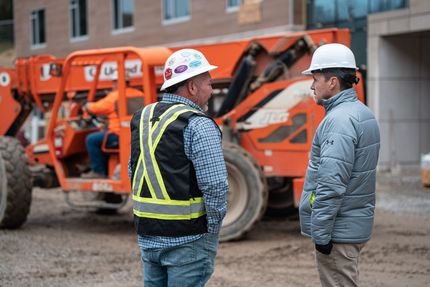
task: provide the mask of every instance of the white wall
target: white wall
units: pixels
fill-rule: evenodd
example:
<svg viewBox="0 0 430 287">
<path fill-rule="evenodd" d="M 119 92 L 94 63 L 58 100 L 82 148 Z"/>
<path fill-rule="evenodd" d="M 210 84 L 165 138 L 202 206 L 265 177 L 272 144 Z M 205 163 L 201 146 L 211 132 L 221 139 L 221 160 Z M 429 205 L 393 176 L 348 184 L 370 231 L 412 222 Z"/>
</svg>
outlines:
<svg viewBox="0 0 430 287">
<path fill-rule="evenodd" d="M 379 168 L 385 170 L 401 169 L 405 167 L 415 167 L 419 165 L 421 153 L 430 153 L 430 14 L 430 1 L 410 1 L 411 7 L 407 9 L 378 14 L 369 16 L 368 22 L 369 26 L 368 43 L 368 92 L 369 106 L 373 109 L 380 124 L 381 132 L 381 148 Z M 419 3 L 421 10 L 412 5 Z M 415 15 L 413 11 L 419 11 Z"/>
</svg>

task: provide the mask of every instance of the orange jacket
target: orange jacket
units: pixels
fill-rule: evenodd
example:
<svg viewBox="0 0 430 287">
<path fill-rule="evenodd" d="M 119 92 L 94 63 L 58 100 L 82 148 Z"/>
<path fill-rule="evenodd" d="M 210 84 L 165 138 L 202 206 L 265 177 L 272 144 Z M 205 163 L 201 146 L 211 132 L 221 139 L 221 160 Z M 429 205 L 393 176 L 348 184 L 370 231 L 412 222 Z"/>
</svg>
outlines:
<svg viewBox="0 0 430 287">
<path fill-rule="evenodd" d="M 88 111 L 92 114 L 97 115 L 106 115 L 108 118 L 108 130 L 119 135 L 120 127 L 119 119 L 117 111 L 118 91 L 113 91 L 109 93 L 103 98 L 99 100 L 100 101 L 88 103 L 86 107 Z M 142 91 L 132 88 L 126 88 L 125 92 L 126 96 L 139 96 L 144 95 Z"/>
</svg>

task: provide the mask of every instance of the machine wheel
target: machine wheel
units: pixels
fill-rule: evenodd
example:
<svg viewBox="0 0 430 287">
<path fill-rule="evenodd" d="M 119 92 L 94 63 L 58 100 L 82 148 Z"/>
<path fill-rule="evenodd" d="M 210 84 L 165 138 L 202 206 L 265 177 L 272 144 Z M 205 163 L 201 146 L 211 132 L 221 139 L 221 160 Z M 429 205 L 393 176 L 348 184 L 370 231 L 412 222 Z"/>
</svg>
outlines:
<svg viewBox="0 0 430 287">
<path fill-rule="evenodd" d="M 223 222 L 222 228 L 220 234 L 220 240 L 225 241 L 239 239 L 252 229 L 255 224 L 260 220 L 266 210 L 268 198 L 268 191 L 266 181 L 263 172 L 257 163 L 250 154 L 240 147 L 234 144 L 226 143 L 224 146 L 224 156 L 228 173 L 229 188 L 228 203 L 228 210 Z"/>
<path fill-rule="evenodd" d="M 16 138 L 0 136 L 0 227 L 12 229 L 19 228 L 26 220 L 30 210 L 32 186 L 32 179 L 30 171 L 28 167 L 28 161 L 23 148 Z"/>
</svg>

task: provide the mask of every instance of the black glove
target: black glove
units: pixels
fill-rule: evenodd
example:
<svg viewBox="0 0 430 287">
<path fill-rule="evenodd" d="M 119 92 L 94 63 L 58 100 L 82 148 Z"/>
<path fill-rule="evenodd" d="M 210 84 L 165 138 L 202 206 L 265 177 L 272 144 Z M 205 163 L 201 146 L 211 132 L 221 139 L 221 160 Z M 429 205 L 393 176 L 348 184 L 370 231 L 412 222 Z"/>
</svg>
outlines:
<svg viewBox="0 0 430 287">
<path fill-rule="evenodd" d="M 315 244 L 315 246 L 316 250 L 323 254 L 328 255 L 330 254 L 333 247 L 333 244 L 331 240 L 329 243 L 325 245 L 321 245 Z"/>
</svg>

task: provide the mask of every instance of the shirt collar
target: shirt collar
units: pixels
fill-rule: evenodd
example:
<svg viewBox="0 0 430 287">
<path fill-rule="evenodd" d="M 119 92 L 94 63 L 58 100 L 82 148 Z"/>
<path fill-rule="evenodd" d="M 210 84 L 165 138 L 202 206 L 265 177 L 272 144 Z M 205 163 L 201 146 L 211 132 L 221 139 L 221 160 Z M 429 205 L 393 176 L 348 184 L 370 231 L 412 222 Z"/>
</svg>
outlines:
<svg viewBox="0 0 430 287">
<path fill-rule="evenodd" d="M 181 103 L 189 106 L 193 108 L 202 112 L 204 112 L 202 108 L 190 100 L 181 96 L 173 94 L 168 93 L 164 93 L 161 102 L 174 103 Z"/>
</svg>

